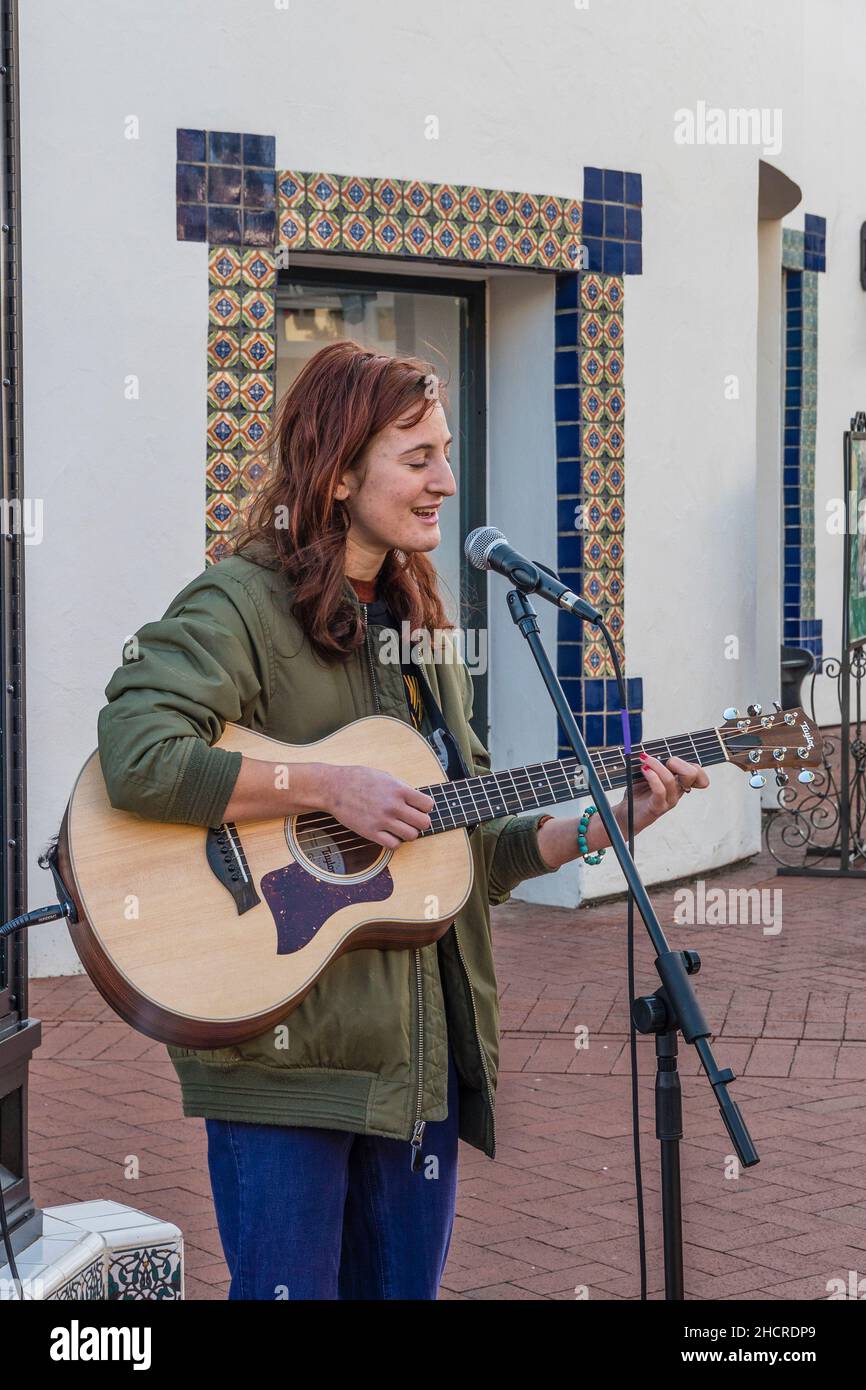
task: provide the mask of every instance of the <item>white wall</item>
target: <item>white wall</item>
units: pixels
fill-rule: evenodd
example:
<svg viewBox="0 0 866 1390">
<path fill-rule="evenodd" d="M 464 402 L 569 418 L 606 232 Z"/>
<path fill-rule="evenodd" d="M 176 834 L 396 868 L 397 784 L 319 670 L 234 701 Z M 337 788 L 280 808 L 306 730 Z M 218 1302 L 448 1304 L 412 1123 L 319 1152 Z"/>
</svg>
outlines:
<svg viewBox="0 0 866 1390">
<path fill-rule="evenodd" d="M 645 678 L 647 736 L 715 724 L 725 706 L 776 695 L 755 685 L 768 666 L 755 649 L 760 572 L 755 547 L 777 543 L 756 524 L 757 148 L 676 145 L 673 112 L 698 103 L 783 108 L 784 150 L 770 159 L 804 187 L 804 208 L 828 215 L 828 269 L 820 284 L 819 490 L 838 467 L 839 431 L 863 400 L 866 302 L 857 282 L 857 230 L 866 213 L 860 145 L 864 111 L 858 63 L 866 19 L 853 0 L 737 0 L 723 6 L 696 6 L 692 0 L 625 0 L 578 9 L 566 0 L 486 0 L 409 8 L 394 1 L 292 0 L 287 10 L 241 1 L 30 0 L 21 7 L 25 461 L 27 495 L 45 498 L 45 540 L 26 551 L 31 904 L 51 897 L 35 857 L 58 823 L 75 774 L 95 745 L 95 719 L 125 635 L 156 614 L 203 564 L 206 247 L 174 240 L 175 130 L 180 126 L 276 134 L 277 166 L 452 181 L 581 197 L 584 164 L 639 171 L 644 179 L 644 275 L 626 280 L 626 674 Z M 552 372 L 552 277 L 517 275 L 491 279 L 490 519 L 555 555 Z M 650 881 L 698 872 L 758 848 L 758 798 L 735 771 L 719 769 L 709 791 L 641 837 L 639 861 Z M 492 601 L 496 762 L 527 762 L 554 744 L 544 736 L 543 691 L 501 602 Z M 818 608 L 831 650 L 839 571 L 832 542 L 818 529 Z M 64 927 L 44 927 L 29 936 L 35 973 L 76 968 Z M 576 869 L 523 889 L 575 899 Z M 618 885 L 609 860 L 584 876 L 588 892 L 609 891 Z M 521 463 L 535 457 L 546 485 L 522 493 Z M 724 378 L 734 372 L 742 383 L 738 402 L 724 398 Z M 553 613 L 543 615 L 549 651 L 556 652 Z M 725 659 L 725 638 L 739 637 L 739 659 Z M 141 382 L 138 401 L 123 396 L 130 374 Z M 430 114 L 442 122 L 438 141 L 425 138 Z M 129 116 L 140 122 L 139 139 L 123 138 Z"/>
</svg>

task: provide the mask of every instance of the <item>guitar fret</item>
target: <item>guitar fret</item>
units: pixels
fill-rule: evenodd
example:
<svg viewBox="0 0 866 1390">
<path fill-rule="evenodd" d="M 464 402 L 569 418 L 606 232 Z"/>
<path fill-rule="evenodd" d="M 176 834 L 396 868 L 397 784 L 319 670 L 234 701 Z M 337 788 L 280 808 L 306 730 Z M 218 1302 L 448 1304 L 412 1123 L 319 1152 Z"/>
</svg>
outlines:
<svg viewBox="0 0 866 1390">
<path fill-rule="evenodd" d="M 575 754 L 567 757 L 435 784 L 421 789 L 433 797 L 434 807 L 430 814 L 431 826 L 423 834 L 468 827 L 511 814 L 572 800 L 586 792 L 588 788 L 575 785 L 581 765 Z M 639 772 L 638 756 L 642 751 L 661 759 L 680 755 L 703 765 L 729 759 L 718 729 L 709 729 L 633 744 L 628 758 L 623 746 L 593 750 L 589 754 L 593 766 L 606 791 L 625 785 L 630 767 L 634 776 Z"/>
</svg>

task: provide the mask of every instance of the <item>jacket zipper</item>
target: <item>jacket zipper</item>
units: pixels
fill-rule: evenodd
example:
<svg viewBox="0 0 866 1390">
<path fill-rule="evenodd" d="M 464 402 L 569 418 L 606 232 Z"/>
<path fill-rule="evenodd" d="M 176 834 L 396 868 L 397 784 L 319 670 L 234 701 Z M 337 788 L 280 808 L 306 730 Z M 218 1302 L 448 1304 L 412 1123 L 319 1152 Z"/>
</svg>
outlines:
<svg viewBox="0 0 866 1390">
<path fill-rule="evenodd" d="M 426 1123 L 420 1119 L 423 1101 L 424 1010 L 423 995 L 423 981 L 420 955 L 420 951 L 417 947 L 414 951 L 414 956 L 418 1010 L 417 1088 L 415 1116 L 410 1143 L 410 1172 L 420 1172 L 422 1160 L 421 1148 Z M 367 603 L 361 602 L 363 616 L 365 639 L 365 649 L 367 657 L 371 688 L 376 714 L 380 713 L 380 708 L 369 641 Z"/>
<path fill-rule="evenodd" d="M 452 925 L 459 958 L 464 971 L 471 1001 L 476 1039 L 484 1077 L 491 1120 L 491 1128 L 492 1150 L 490 1155 L 491 1159 L 495 1156 L 496 1141 L 495 1134 L 495 1111 L 492 1099 L 492 1090 L 484 1052 L 481 1044 L 475 999 L 455 921 Z"/>
</svg>

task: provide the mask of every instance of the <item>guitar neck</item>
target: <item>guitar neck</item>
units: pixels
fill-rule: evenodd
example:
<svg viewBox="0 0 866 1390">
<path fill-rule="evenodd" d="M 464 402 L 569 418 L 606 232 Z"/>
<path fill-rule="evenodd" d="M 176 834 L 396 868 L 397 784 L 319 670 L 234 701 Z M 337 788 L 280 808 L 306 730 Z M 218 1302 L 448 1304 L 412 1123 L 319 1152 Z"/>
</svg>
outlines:
<svg viewBox="0 0 866 1390">
<path fill-rule="evenodd" d="M 420 790 L 431 796 L 435 804 L 430 813 L 431 829 L 419 832 L 426 835 L 482 823 L 499 817 L 570 801 L 588 791 L 581 763 L 575 756 L 571 756 L 474 777 L 424 786 Z M 639 755 L 642 751 L 662 760 L 674 756 L 705 766 L 727 761 L 727 754 L 717 729 L 713 728 L 632 745 L 631 762 L 634 779 L 640 775 Z M 626 754 L 622 746 L 591 751 L 590 760 L 605 790 L 613 790 L 627 782 Z"/>
</svg>

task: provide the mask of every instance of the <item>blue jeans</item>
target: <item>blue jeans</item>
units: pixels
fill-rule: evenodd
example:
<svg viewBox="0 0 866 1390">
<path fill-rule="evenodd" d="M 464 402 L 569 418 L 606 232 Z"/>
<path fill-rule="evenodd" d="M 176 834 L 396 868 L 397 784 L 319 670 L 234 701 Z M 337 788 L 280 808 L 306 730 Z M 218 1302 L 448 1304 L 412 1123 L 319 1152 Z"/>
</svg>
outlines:
<svg viewBox="0 0 866 1390">
<path fill-rule="evenodd" d="M 449 1045 L 448 1114 L 444 1121 L 427 1123 L 421 1147 L 423 1160 L 418 1171 L 410 1171 L 410 1142 L 327 1129 L 207 1119 L 208 1164 L 219 1231 L 231 1278 L 228 1299 L 353 1300 L 436 1299 L 450 1244 L 456 1200 L 458 1137 L 458 1094 L 456 1069 Z"/>
</svg>

